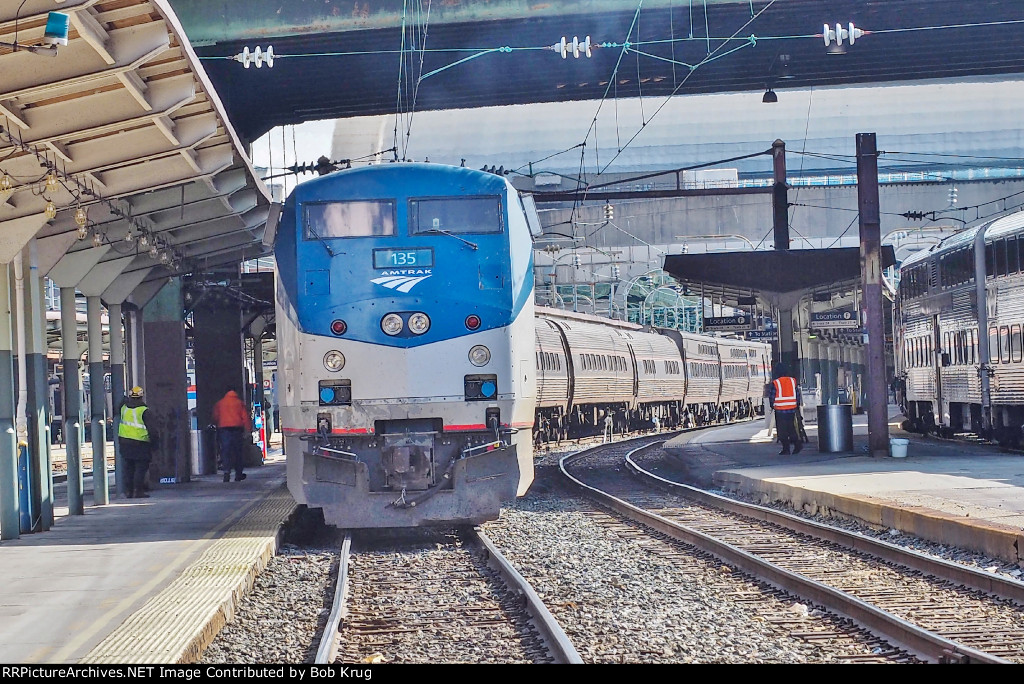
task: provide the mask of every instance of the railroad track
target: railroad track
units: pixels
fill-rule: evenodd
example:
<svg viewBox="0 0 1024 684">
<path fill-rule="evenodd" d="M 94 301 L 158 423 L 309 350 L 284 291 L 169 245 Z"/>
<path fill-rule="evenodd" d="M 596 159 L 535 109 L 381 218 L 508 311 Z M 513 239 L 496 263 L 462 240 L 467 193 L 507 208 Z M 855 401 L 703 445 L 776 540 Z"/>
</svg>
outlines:
<svg viewBox="0 0 1024 684">
<path fill-rule="evenodd" d="M 342 546 L 337 584 L 331 610 L 316 656 L 316 663 L 582 663 L 571 643 L 532 589 L 479 529 L 462 528 L 452 531 L 421 529 L 360 532 L 356 539 L 347 534 Z"/>
<path fill-rule="evenodd" d="M 562 472 L 586 492 L 621 515 L 712 554 L 744 572 L 847 617 L 884 638 L 898 650 L 908 652 L 930 662 L 1024 662 L 1024 584 L 920 554 L 916 552 L 769 509 L 724 498 L 656 476 L 637 462 L 645 452 L 660 449 L 660 441 L 644 440 L 651 443 L 631 449 L 623 443 L 581 452 L 561 459 Z M 643 485 L 617 471 L 624 465 L 648 481 Z M 653 492 L 652 484 L 674 490 L 672 494 Z"/>
</svg>

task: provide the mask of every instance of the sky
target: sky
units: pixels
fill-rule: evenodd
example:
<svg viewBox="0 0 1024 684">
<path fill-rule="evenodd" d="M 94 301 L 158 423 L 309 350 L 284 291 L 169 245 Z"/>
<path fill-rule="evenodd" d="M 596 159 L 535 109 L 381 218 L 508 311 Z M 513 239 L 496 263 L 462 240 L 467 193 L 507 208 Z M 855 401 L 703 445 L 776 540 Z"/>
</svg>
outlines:
<svg viewBox="0 0 1024 684">
<path fill-rule="evenodd" d="M 331 156 L 331 144 L 335 123 L 333 119 L 276 128 L 253 144 L 252 155 L 254 165 L 259 168 L 270 169 L 272 175 L 280 174 L 283 168 L 290 165 L 315 163 L 319 156 Z M 307 173 L 296 176 L 290 174 L 266 181 L 268 185 L 273 184 L 283 184 L 285 195 L 293 189 L 298 182 L 314 178 L 315 174 Z"/>
</svg>

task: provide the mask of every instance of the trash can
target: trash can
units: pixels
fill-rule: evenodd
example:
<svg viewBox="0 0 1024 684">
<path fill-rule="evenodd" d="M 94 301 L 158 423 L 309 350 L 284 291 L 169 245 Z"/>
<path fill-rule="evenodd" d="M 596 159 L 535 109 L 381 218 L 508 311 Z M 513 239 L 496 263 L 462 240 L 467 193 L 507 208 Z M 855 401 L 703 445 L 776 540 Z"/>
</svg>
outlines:
<svg viewBox="0 0 1024 684">
<path fill-rule="evenodd" d="M 818 438 L 818 451 L 826 453 L 853 451 L 852 404 L 830 404 L 817 406 Z"/>
<path fill-rule="evenodd" d="M 907 455 L 907 449 L 909 444 L 909 440 L 904 438 L 896 438 L 894 437 L 890 439 L 890 446 L 891 456 L 894 458 L 905 458 Z"/>
<path fill-rule="evenodd" d="M 199 474 L 214 474 L 218 472 L 218 460 L 217 431 L 216 426 L 210 424 L 203 431 L 202 447 L 200 450 L 202 460 L 201 461 L 202 468 Z"/>
</svg>

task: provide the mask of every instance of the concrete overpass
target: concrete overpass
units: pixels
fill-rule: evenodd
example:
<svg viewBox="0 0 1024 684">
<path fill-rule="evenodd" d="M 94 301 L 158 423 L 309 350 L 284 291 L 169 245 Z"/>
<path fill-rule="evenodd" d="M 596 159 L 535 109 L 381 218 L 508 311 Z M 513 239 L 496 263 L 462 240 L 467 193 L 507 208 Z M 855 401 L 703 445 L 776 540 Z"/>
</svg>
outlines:
<svg viewBox="0 0 1024 684">
<path fill-rule="evenodd" d="M 430 3 L 429 8 L 385 0 L 345 3 L 316 0 L 238 0 L 212 3 L 205 0 L 170 0 L 243 139 L 252 141 L 275 126 L 322 119 L 497 105 L 730 92 L 763 93 L 767 86 L 798 88 L 1009 74 L 1024 71 L 1024 37 L 1020 2 L 996 0 L 982 3 L 953 0 L 829 0 L 706 0 L 591 1 L 469 0 Z M 838 24 L 866 30 L 842 55 L 827 55 L 823 26 Z M 274 68 L 245 69 L 231 57 L 257 45 L 275 48 Z M 563 37 L 592 38 L 591 56 L 563 57 L 555 48 Z"/>
</svg>

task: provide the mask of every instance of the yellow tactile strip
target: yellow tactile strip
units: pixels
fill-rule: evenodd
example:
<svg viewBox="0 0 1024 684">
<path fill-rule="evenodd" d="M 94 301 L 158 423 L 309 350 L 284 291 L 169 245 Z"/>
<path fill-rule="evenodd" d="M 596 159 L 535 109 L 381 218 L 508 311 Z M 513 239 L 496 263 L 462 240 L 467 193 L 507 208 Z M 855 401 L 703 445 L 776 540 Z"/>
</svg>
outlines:
<svg viewBox="0 0 1024 684">
<path fill-rule="evenodd" d="M 219 538 L 211 542 L 209 548 L 168 586 L 120 625 L 90 652 L 80 663 L 170 664 L 195 662 L 220 630 L 233 616 L 239 601 L 251 588 L 256 576 L 277 552 L 279 531 L 297 506 L 285 486 L 275 490 L 253 506 Z"/>
</svg>

